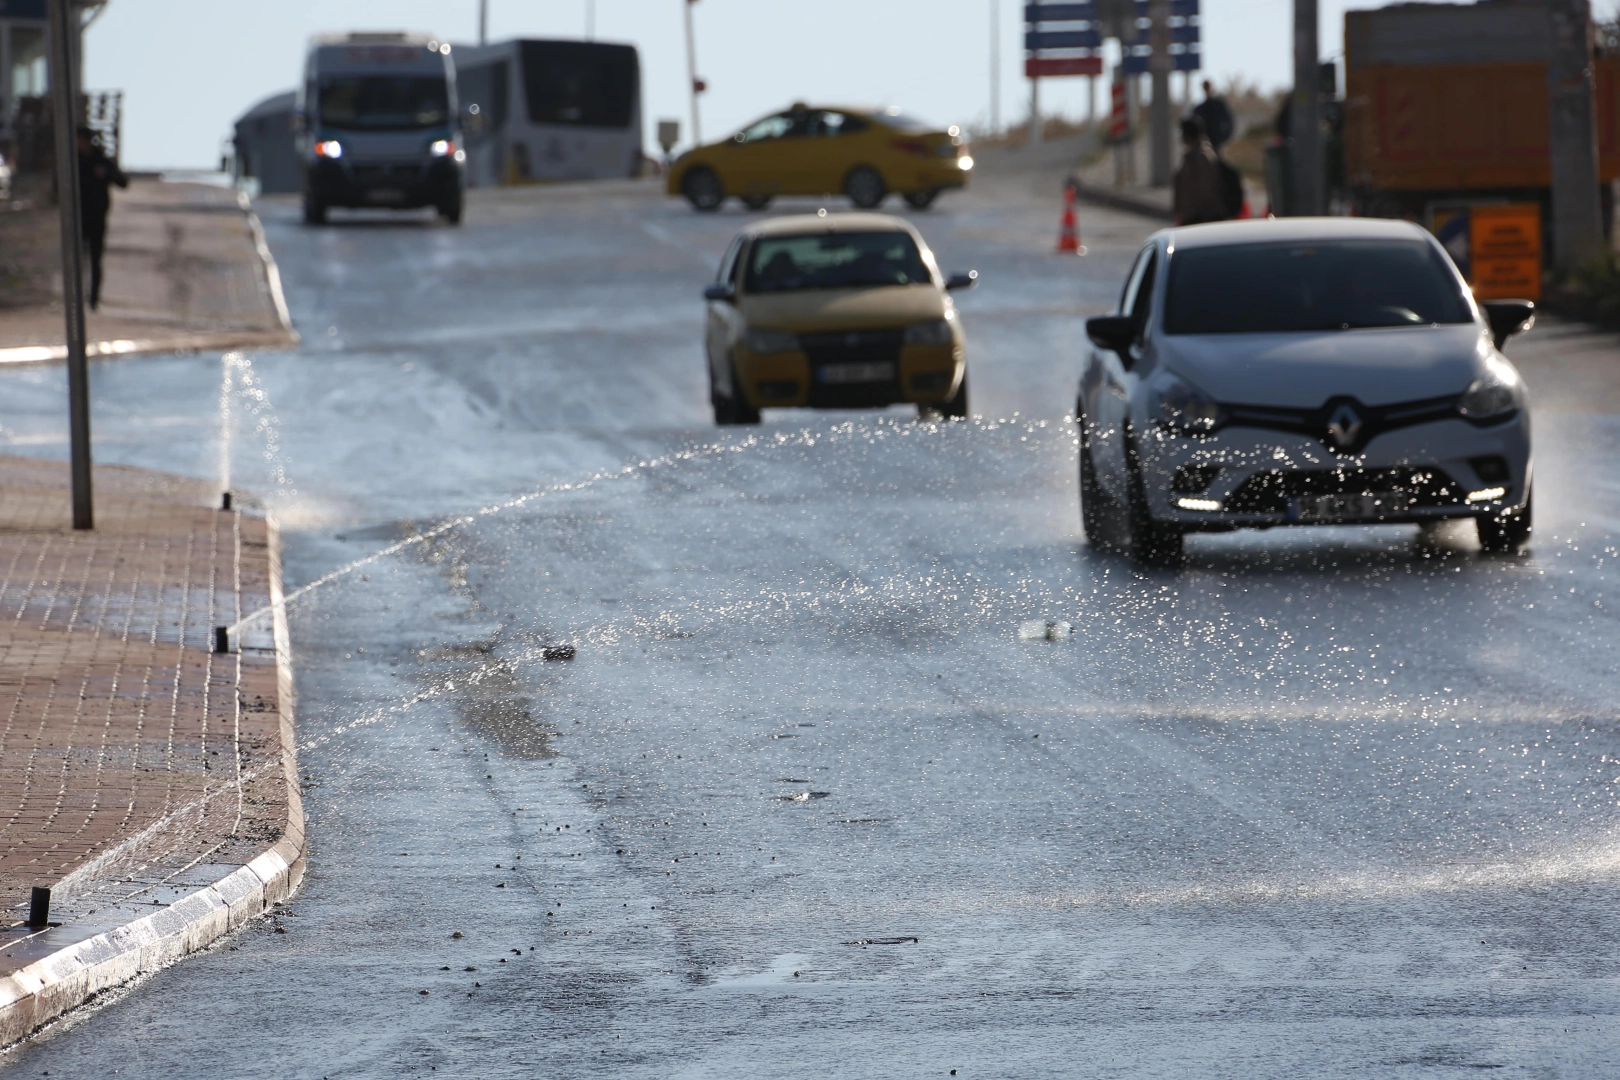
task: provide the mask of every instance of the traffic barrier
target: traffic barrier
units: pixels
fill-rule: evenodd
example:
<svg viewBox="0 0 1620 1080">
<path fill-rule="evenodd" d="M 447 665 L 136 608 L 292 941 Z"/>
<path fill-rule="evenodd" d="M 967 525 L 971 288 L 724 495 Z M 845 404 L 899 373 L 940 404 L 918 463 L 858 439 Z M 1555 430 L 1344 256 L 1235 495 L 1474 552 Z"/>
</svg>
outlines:
<svg viewBox="0 0 1620 1080">
<path fill-rule="evenodd" d="M 1064 185 L 1064 208 L 1056 250 L 1060 254 L 1068 254 L 1085 255 L 1088 251 L 1080 241 L 1075 205 L 1076 201 L 1076 189 L 1072 181 Z"/>
</svg>

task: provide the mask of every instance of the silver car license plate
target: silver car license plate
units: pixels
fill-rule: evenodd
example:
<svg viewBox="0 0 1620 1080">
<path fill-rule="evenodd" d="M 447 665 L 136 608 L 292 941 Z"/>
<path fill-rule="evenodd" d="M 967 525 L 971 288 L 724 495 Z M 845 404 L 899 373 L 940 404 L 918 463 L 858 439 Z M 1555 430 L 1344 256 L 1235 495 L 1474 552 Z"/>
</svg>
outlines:
<svg viewBox="0 0 1620 1080">
<path fill-rule="evenodd" d="M 1391 515 L 1404 506 L 1405 500 L 1395 493 L 1376 493 L 1372 494 L 1341 494 L 1294 498 L 1289 501 L 1289 519 L 1295 522 L 1318 523 L 1372 520 Z"/>
<path fill-rule="evenodd" d="M 823 365 L 818 370 L 818 380 L 825 384 L 840 384 L 882 382 L 894 380 L 896 366 L 891 362 L 855 362 Z"/>
</svg>

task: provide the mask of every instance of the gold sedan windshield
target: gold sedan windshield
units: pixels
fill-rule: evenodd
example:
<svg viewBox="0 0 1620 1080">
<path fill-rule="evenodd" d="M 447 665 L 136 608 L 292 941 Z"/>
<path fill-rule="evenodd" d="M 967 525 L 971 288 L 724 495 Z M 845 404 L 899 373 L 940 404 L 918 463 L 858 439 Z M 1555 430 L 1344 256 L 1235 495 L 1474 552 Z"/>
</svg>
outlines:
<svg viewBox="0 0 1620 1080">
<path fill-rule="evenodd" d="M 851 288 L 928 283 L 932 279 L 912 237 L 901 231 L 876 232 L 828 233 L 763 237 L 754 244 L 747 270 L 744 290 L 750 293 L 769 293 L 801 290 Z"/>
</svg>

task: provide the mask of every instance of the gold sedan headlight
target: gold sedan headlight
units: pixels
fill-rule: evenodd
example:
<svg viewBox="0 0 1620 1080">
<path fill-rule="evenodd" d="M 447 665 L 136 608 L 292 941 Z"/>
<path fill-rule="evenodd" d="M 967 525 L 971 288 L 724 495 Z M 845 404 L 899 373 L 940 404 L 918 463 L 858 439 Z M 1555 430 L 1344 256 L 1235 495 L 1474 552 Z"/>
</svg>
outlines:
<svg viewBox="0 0 1620 1080">
<path fill-rule="evenodd" d="M 954 343 L 950 321 L 941 319 L 912 325 L 906 329 L 904 340 L 906 344 L 938 346 L 950 345 Z"/>
</svg>

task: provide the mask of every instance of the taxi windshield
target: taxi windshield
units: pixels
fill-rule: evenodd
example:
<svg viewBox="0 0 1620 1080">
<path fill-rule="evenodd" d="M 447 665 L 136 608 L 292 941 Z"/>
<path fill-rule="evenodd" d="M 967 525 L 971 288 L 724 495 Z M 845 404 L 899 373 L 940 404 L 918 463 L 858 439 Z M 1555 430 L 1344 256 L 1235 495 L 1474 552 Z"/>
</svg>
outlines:
<svg viewBox="0 0 1620 1080">
<path fill-rule="evenodd" d="M 1473 318 L 1453 273 L 1439 252 L 1422 240 L 1355 240 L 1296 243 L 1268 243 L 1186 248 L 1171 257 L 1164 327 L 1169 334 L 1277 333 L 1467 323 Z"/>
<path fill-rule="evenodd" d="M 904 232 L 883 231 L 770 236 L 755 241 L 749 261 L 745 281 L 745 292 L 757 293 L 917 284 L 931 282 L 930 272 L 910 234 Z"/>
</svg>

